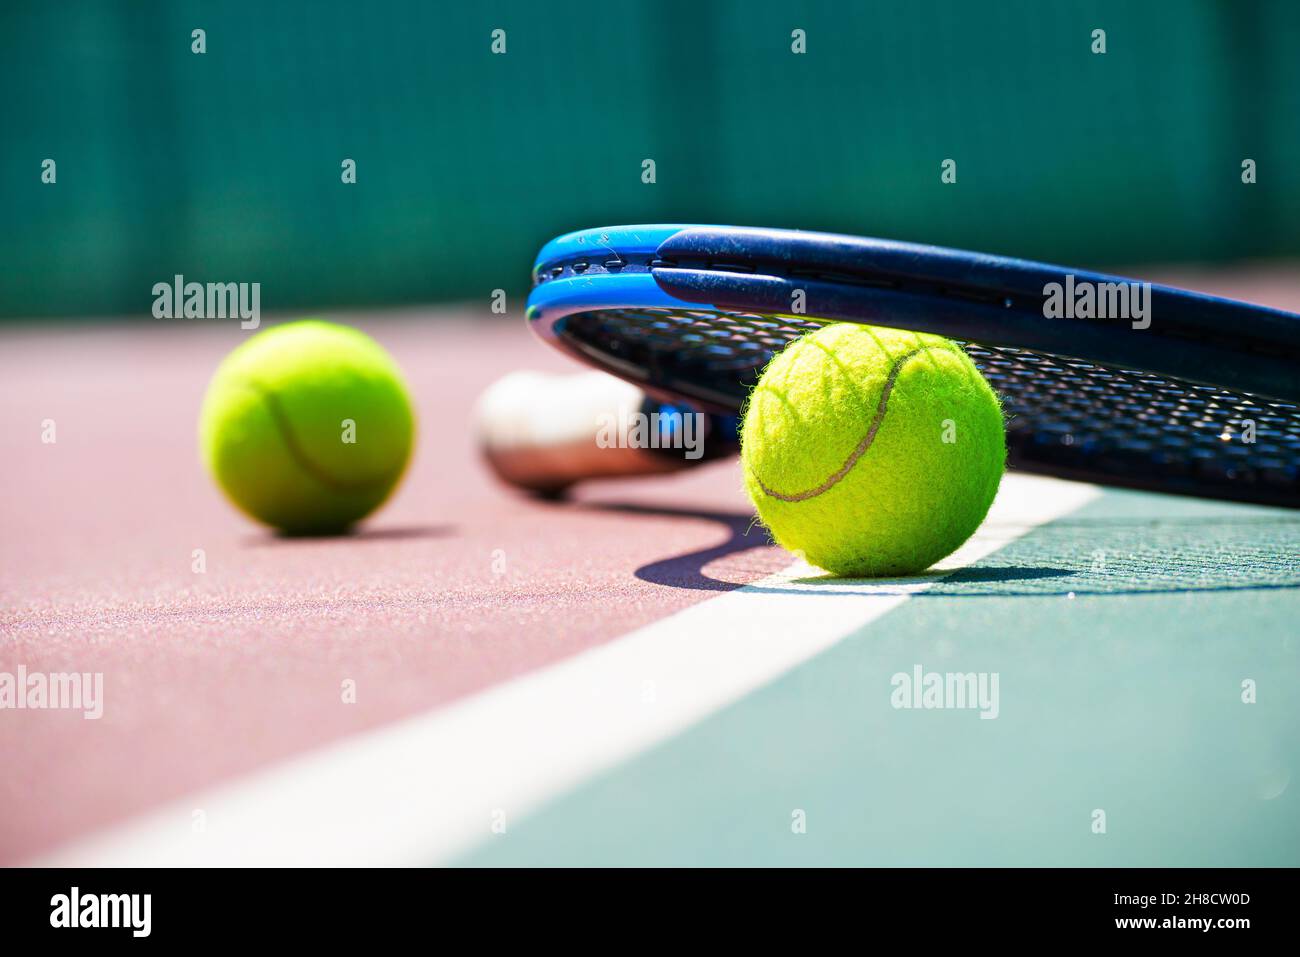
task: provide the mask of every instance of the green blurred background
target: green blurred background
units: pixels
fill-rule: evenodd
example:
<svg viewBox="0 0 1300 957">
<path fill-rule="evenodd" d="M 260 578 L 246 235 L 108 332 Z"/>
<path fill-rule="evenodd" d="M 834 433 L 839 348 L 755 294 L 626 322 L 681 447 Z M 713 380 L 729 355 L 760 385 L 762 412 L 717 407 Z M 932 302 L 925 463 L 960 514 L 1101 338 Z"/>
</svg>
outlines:
<svg viewBox="0 0 1300 957">
<path fill-rule="evenodd" d="M 495 287 L 523 293 L 535 250 L 553 234 L 585 226 L 644 221 L 722 222 L 833 230 L 930 242 L 1090 266 L 1291 256 L 1300 253 L 1300 4 L 1293 0 L 1124 2 L 900 0 L 623 0 L 607 3 L 288 0 L 284 2 L 155 0 L 3 0 L 0 11 L 0 317 L 148 314 L 154 284 L 181 272 L 188 280 L 261 282 L 264 311 L 486 298 Z M 1259 162 L 1259 184 L 1242 185 L 1239 165 L 1246 156 Z M 344 157 L 358 161 L 357 185 L 339 182 Z M 41 184 L 41 162 L 57 160 L 58 185 Z M 940 162 L 957 160 L 958 183 L 940 183 Z M 807 30 L 808 53 L 790 53 L 794 28 Z M 508 31 L 505 55 L 489 50 L 494 27 Z M 1094 28 L 1106 30 L 1108 53 L 1090 52 Z M 207 53 L 190 52 L 194 28 L 206 29 Z M 657 162 L 657 183 L 640 181 L 645 157 Z"/>
</svg>

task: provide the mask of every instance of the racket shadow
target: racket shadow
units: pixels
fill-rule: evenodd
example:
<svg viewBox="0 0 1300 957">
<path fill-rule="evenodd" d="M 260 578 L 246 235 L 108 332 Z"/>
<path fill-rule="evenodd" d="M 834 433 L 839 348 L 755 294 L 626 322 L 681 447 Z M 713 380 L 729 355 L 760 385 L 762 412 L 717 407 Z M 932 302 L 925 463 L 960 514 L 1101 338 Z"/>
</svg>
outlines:
<svg viewBox="0 0 1300 957">
<path fill-rule="evenodd" d="M 725 592 L 745 586 L 750 579 L 734 581 L 718 578 L 706 573 L 707 566 L 750 551 L 763 550 L 772 553 L 769 561 L 759 563 L 756 577 L 762 577 L 788 565 L 788 560 L 772 543 L 751 514 L 626 503 L 582 503 L 575 507 L 587 510 L 660 518 L 665 517 L 710 522 L 726 533 L 725 540 L 712 547 L 659 560 L 637 568 L 633 574 L 639 580 L 666 587 L 694 590 Z M 735 568 L 735 563 L 729 562 L 728 567 Z M 744 574 L 746 569 L 736 569 Z"/>
<path fill-rule="evenodd" d="M 908 594 L 920 598 L 1070 597 L 1283 590 L 1300 588 L 1300 520 L 1285 516 L 1197 516 L 1155 520 L 1139 518 L 1074 519 L 1049 524 L 1012 543 L 973 566 L 897 579 L 847 579 L 828 575 L 791 579 L 788 587 L 757 582 L 790 566 L 791 556 L 775 547 L 749 514 L 620 503 L 583 505 L 587 508 L 628 514 L 712 521 L 729 534 L 718 545 L 648 563 L 634 570 L 637 579 L 665 587 L 724 592 L 744 587 L 765 593 L 815 595 L 820 587 L 828 594 L 861 588 L 863 595 Z M 711 566 L 738 573 L 736 581 L 716 576 Z M 765 553 L 741 564 L 734 556 L 760 551 Z"/>
<path fill-rule="evenodd" d="M 581 508 L 622 514 L 680 518 L 713 522 L 728 532 L 728 538 L 716 546 L 648 563 L 636 569 L 634 575 L 639 580 L 665 587 L 693 590 L 725 592 L 748 586 L 769 593 L 816 594 L 805 587 L 796 589 L 753 585 L 755 581 L 784 570 L 791 562 L 790 556 L 772 543 L 753 515 L 672 507 L 652 506 L 630 503 L 584 504 Z M 828 575 L 794 580 L 793 585 L 824 585 L 842 590 L 855 584 L 867 586 L 873 594 L 890 594 L 890 585 L 911 585 L 906 590 L 913 593 L 917 582 L 951 580 L 959 574 L 966 583 L 987 582 L 1004 586 L 1009 582 L 1045 579 L 1071 575 L 1071 571 L 1056 568 L 1000 566 L 996 568 L 970 568 L 951 573 L 923 575 L 904 579 L 845 579 Z M 744 564 L 725 560 L 757 549 L 766 552 L 765 560 L 757 560 Z M 710 574 L 707 568 L 721 562 L 743 580 L 731 580 Z"/>
</svg>

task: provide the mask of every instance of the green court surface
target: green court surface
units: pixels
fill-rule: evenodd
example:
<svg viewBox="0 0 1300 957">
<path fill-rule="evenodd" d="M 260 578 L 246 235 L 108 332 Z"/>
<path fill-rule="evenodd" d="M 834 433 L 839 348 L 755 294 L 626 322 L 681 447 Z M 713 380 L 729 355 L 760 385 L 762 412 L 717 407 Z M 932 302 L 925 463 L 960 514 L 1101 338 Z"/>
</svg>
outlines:
<svg viewBox="0 0 1300 957">
<path fill-rule="evenodd" d="M 1187 865 L 1295 865 L 1300 862 L 1300 805 L 1292 778 L 1300 759 L 1300 640 L 1300 514 L 1109 490 L 1077 511 L 1035 530 L 906 602 L 770 684 L 523 818 L 460 859 L 468 865 Z M 899 710 L 891 706 L 891 675 L 924 671 L 998 674 L 999 714 L 986 721 L 974 710 Z M 1243 702 L 1247 682 L 1255 683 L 1256 703 Z M 801 811 L 807 830 L 794 832 Z"/>
</svg>

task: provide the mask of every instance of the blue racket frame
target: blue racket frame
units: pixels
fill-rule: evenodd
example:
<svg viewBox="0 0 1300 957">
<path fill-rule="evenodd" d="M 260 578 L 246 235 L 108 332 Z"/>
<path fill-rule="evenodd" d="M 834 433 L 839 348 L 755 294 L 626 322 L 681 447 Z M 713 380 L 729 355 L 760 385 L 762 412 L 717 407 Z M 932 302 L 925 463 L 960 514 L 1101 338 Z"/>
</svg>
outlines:
<svg viewBox="0 0 1300 957">
<path fill-rule="evenodd" d="M 597 228 L 570 233 L 549 242 L 537 256 L 526 316 L 539 336 L 584 362 L 639 384 L 660 402 L 685 402 L 733 418 L 769 357 L 789 340 L 828 321 L 851 321 L 934 333 L 961 341 L 1007 402 L 1010 461 L 1021 468 L 1103 482 L 1295 506 L 1300 500 L 1300 315 L 1156 284 L 1146 284 L 1149 323 L 1136 325 L 1131 317 L 1047 318 L 1043 308 L 1049 284 L 1101 287 L 1138 280 L 1012 258 L 896 241 L 779 229 L 661 224 Z M 1246 442 L 1248 423 L 1260 437 Z"/>
</svg>

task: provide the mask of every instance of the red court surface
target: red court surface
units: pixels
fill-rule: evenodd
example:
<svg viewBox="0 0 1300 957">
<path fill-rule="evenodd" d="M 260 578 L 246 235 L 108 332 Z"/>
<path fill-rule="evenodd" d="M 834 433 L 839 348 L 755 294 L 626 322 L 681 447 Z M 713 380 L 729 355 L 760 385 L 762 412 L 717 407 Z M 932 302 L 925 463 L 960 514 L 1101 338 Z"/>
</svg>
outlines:
<svg viewBox="0 0 1300 957">
<path fill-rule="evenodd" d="M 12 771 L 0 779 L 0 860 L 11 862 L 158 803 L 339 737 L 434 707 L 607 640 L 788 562 L 758 531 L 739 539 L 751 520 L 733 469 L 727 463 L 688 475 L 587 488 L 567 504 L 533 502 L 499 485 L 477 457 L 467 425 L 475 398 L 494 378 L 515 367 L 572 368 L 528 336 L 521 323 L 448 312 L 383 318 L 336 317 L 365 329 L 394 354 L 407 374 L 420 421 L 416 459 L 394 499 L 353 537 L 283 540 L 250 524 L 223 500 L 201 467 L 196 444 L 197 414 L 207 380 L 224 353 L 247 336 L 233 324 L 138 323 L 5 331 L 0 359 L 0 430 L 10 473 L 1 506 L 3 606 L 0 670 L 104 672 L 106 707 L 102 720 L 49 711 L 10 711 L 0 723 L 0 746 Z M 700 584 L 700 563 L 709 563 L 710 588 L 664 587 L 635 574 L 669 556 L 689 556 L 652 573 Z M 357 682 L 356 705 L 339 704 L 344 679 Z M 44 419 L 56 421 L 57 442 L 39 442 Z M 206 574 L 192 571 L 193 549 L 206 550 Z"/>
</svg>

